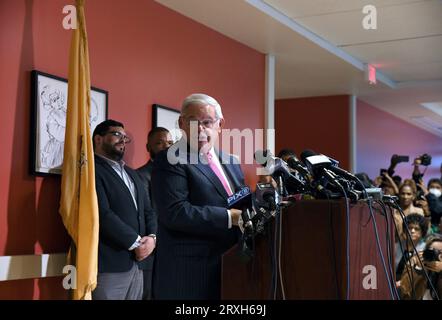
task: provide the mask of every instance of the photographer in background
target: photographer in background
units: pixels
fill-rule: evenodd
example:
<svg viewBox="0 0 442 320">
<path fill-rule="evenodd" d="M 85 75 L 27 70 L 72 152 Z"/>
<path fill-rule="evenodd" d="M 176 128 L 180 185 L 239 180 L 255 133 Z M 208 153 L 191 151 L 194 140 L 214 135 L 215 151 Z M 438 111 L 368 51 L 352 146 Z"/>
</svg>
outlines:
<svg viewBox="0 0 442 320">
<path fill-rule="evenodd" d="M 398 186 L 401 185 L 402 179 L 400 176 L 394 176 L 396 166 L 400 163 L 405 162 L 409 162 L 409 156 L 403 156 L 395 154 L 391 156 L 390 165 L 388 169 L 380 169 L 380 176 L 375 179 L 374 184 L 379 187 L 383 189 L 384 194 L 389 195 L 398 195 L 399 191 Z"/>
<path fill-rule="evenodd" d="M 376 179 L 379 187 L 382 188 L 384 194 L 387 195 L 397 196 L 399 194 L 399 190 L 398 185 L 388 173 L 388 171 L 384 169 L 381 169 L 381 175 L 377 178 Z"/>
<path fill-rule="evenodd" d="M 442 215 L 442 200 L 441 196 L 442 184 L 439 179 L 431 179 L 428 184 L 428 188 L 426 188 L 423 181 L 423 177 L 428 167 L 431 163 L 431 156 L 427 154 L 424 154 L 414 159 L 413 179 L 416 183 L 417 187 L 416 206 L 423 208 L 426 215 L 429 219 L 431 215 L 431 222 L 433 225 L 437 225 L 439 220 L 438 218 Z M 420 164 L 426 167 L 423 173 L 420 172 L 419 168 Z"/>
<path fill-rule="evenodd" d="M 434 234 L 429 236 L 426 242 L 425 249 L 420 256 L 423 261 L 423 265 L 428 275 L 431 282 L 431 286 L 428 282 L 421 265 L 416 256 L 411 259 L 411 263 L 406 266 L 406 269 L 403 273 L 400 282 L 400 291 L 401 299 L 407 300 L 411 299 L 424 300 L 436 300 L 442 298 L 442 278 L 441 274 L 442 270 L 442 235 L 438 234 Z M 436 291 L 435 293 L 432 289 L 432 286 Z"/>
<path fill-rule="evenodd" d="M 414 164 L 414 169 L 412 175 L 412 177 L 418 187 L 418 196 L 422 194 L 423 194 L 422 189 L 420 186 L 421 185 L 423 181 L 423 177 L 428 167 L 431 163 L 432 158 L 429 154 L 424 154 L 414 159 L 413 166 Z M 419 167 L 420 165 L 425 166 L 424 172 L 422 174 L 420 171 Z"/>
<path fill-rule="evenodd" d="M 429 210 L 431 217 L 431 222 L 433 226 L 437 226 L 442 216 L 442 182 L 439 178 L 434 178 L 429 180 L 427 189 L 422 182 L 420 186 L 425 196 L 428 203 Z"/>
</svg>

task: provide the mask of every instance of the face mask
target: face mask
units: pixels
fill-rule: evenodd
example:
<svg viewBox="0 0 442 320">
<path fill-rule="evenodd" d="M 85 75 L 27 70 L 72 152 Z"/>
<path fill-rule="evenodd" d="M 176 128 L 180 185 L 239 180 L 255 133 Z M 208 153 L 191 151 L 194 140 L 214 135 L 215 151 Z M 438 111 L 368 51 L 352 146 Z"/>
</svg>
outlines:
<svg viewBox="0 0 442 320">
<path fill-rule="evenodd" d="M 438 198 L 442 195 L 442 191 L 440 189 L 432 188 L 428 190 L 430 191 L 429 192 Z"/>
</svg>

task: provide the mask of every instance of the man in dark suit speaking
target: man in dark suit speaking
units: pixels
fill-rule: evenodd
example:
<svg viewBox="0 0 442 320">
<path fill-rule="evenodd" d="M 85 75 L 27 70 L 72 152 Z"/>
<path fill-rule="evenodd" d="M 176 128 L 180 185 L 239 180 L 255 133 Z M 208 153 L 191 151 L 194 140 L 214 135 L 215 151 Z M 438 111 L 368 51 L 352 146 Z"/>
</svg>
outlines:
<svg viewBox="0 0 442 320">
<path fill-rule="evenodd" d="M 122 159 L 125 152 L 126 144 L 130 142 L 130 138 L 126 135 L 123 124 L 113 120 L 106 120 L 98 125 L 95 129 L 93 135 L 95 158 L 95 171 L 96 189 L 99 208 L 99 241 L 97 286 L 92 295 L 94 300 L 108 299 L 117 300 L 141 300 L 143 291 L 143 274 L 141 270 L 146 267 L 146 258 L 151 254 L 155 247 L 157 223 L 155 214 L 151 207 L 149 197 L 138 174 L 132 169 L 126 166 Z"/>
<path fill-rule="evenodd" d="M 224 123 L 221 107 L 215 99 L 204 94 L 192 94 L 183 101 L 179 123 L 184 137 L 167 150 L 158 154 L 155 160 L 152 175 L 152 195 L 158 218 L 158 239 L 154 277 L 154 299 L 220 299 L 221 275 L 221 255 L 236 243 L 239 230 L 236 226 L 242 211 L 234 209 L 227 210 L 227 198 L 240 186 L 244 184 L 243 175 L 237 159 L 214 148 Z"/>
</svg>

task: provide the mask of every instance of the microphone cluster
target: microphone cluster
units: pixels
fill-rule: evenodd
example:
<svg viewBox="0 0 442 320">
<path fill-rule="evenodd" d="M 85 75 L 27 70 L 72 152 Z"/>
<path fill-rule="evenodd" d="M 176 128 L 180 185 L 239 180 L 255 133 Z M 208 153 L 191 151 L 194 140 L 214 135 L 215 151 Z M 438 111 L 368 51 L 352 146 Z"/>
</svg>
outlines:
<svg viewBox="0 0 442 320">
<path fill-rule="evenodd" d="M 278 184 L 280 195 L 284 196 L 288 196 L 297 194 L 308 195 L 312 198 L 319 199 L 336 199 L 346 196 L 353 201 L 357 201 L 363 197 L 364 187 L 357 177 L 338 166 L 339 162 L 334 159 L 310 150 L 305 150 L 301 155 L 301 161 L 294 155 L 289 156 L 285 161 L 270 154 L 270 151 L 257 151 L 255 154 L 256 161 L 263 165 L 266 173 L 272 176 Z"/>
<path fill-rule="evenodd" d="M 230 209 L 234 208 L 242 211 L 239 225 L 246 240 L 251 240 L 256 234 L 263 233 L 266 224 L 271 218 L 275 216 L 279 209 L 280 204 L 278 192 L 271 183 L 257 183 L 255 192 L 253 194 L 248 186 L 244 186 L 238 189 L 233 195 L 228 198 L 227 203 L 228 208 Z"/>
<path fill-rule="evenodd" d="M 239 225 L 243 234 L 244 243 L 250 247 L 253 239 L 256 235 L 264 232 L 267 222 L 277 215 L 282 207 L 289 205 L 296 199 L 338 199 L 344 197 L 355 202 L 363 198 L 382 199 L 383 195 L 381 190 L 377 188 L 366 189 L 360 180 L 354 175 L 339 167 L 339 161 L 308 149 L 301 153 L 301 161 L 294 155 L 289 156 L 286 160 L 276 157 L 267 151 L 255 151 L 255 160 L 263 166 L 264 174 L 271 176 L 276 184 L 268 183 L 258 183 L 253 193 L 249 187 L 245 186 L 238 188 L 234 194 L 228 198 L 228 208 L 235 208 L 242 211 Z"/>
<path fill-rule="evenodd" d="M 331 157 L 308 150 L 301 153 L 300 160 L 294 155 L 283 159 L 273 156 L 268 150 L 255 152 L 255 160 L 263 166 L 264 175 L 272 176 L 272 183 L 258 183 L 254 193 L 247 187 L 242 188 L 229 198 L 229 207 L 242 210 L 242 222 L 240 226 L 243 233 L 241 245 L 242 251 L 249 257 L 253 257 L 254 245 L 254 237 L 266 230 L 266 224 L 275 217 L 274 248 L 278 245 L 277 234 L 282 234 L 280 210 L 283 206 L 289 205 L 295 199 L 334 199 L 345 198 L 347 222 L 346 231 L 347 284 L 350 284 L 350 246 L 348 242 L 350 238 L 350 216 L 349 201 L 356 202 L 363 199 L 367 201 L 376 238 L 376 243 L 392 296 L 395 283 L 390 276 L 382 251 L 379 239 L 378 232 L 372 206 L 373 201 L 379 202 L 384 209 L 385 215 L 387 215 L 385 206 L 401 209 L 397 203 L 397 197 L 383 195 L 381 188 L 365 188 L 364 184 L 353 174 L 339 167 L 339 162 Z M 281 261 L 275 257 L 272 261 Z M 388 261 L 391 265 L 391 255 Z M 388 229 L 388 217 L 387 219 L 387 231 Z"/>
</svg>

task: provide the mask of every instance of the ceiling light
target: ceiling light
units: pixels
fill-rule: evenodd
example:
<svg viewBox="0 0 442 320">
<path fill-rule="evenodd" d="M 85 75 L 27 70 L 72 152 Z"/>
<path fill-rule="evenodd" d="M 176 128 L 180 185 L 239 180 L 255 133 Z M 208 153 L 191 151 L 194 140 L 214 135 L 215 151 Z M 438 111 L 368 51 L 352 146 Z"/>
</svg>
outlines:
<svg viewBox="0 0 442 320">
<path fill-rule="evenodd" d="M 442 102 L 428 102 L 426 103 L 421 103 L 422 106 L 439 115 L 440 116 L 442 116 Z"/>
</svg>

